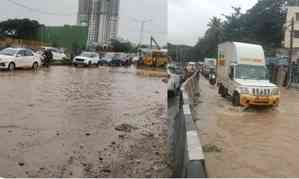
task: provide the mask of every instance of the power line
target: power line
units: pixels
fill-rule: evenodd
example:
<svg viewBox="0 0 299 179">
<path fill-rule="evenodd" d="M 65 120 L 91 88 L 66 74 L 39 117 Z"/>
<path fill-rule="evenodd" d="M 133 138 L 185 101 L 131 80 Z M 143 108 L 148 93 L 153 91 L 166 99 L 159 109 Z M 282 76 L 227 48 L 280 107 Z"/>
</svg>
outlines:
<svg viewBox="0 0 299 179">
<path fill-rule="evenodd" d="M 12 4 L 14 4 L 16 6 L 21 7 L 25 9 L 30 10 L 31 12 L 33 11 L 37 13 L 49 15 L 58 16 L 72 16 L 76 14 L 67 14 L 57 13 L 53 12 L 43 11 L 39 9 L 30 7 L 15 1 L 16 0 L 6 0 Z"/>
</svg>

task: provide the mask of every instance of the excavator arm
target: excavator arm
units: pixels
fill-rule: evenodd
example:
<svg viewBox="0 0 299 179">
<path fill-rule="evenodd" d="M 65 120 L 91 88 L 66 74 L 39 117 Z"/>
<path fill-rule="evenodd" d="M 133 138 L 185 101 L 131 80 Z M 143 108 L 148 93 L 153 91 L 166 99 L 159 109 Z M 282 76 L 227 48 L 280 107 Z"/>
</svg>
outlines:
<svg viewBox="0 0 299 179">
<path fill-rule="evenodd" d="M 151 36 L 150 48 L 153 49 L 153 42 L 154 42 L 156 46 L 160 51 L 161 49 L 161 48 L 158 43 L 154 38 L 154 37 Z"/>
</svg>

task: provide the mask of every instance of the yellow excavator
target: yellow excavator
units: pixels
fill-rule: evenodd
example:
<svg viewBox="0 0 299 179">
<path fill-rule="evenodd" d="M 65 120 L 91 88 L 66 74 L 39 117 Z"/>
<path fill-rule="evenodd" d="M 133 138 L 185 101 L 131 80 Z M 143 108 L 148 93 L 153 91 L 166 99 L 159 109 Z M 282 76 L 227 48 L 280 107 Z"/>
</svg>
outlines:
<svg viewBox="0 0 299 179">
<path fill-rule="evenodd" d="M 167 50 L 161 48 L 157 42 L 152 36 L 151 38 L 150 49 L 140 49 L 139 53 L 141 58 L 140 59 L 138 65 L 151 67 L 155 67 L 162 68 L 166 67 L 169 62 L 169 58 L 167 54 Z M 154 50 L 153 46 L 153 42 L 155 43 L 156 47 Z"/>
</svg>

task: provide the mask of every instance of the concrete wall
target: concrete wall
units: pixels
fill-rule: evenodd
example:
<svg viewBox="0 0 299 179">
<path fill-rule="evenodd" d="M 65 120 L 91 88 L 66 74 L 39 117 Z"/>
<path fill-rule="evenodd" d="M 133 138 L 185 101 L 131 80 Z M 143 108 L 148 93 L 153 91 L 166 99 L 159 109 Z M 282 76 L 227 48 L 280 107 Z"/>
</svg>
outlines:
<svg viewBox="0 0 299 179">
<path fill-rule="evenodd" d="M 192 76 L 182 85 L 180 94 L 177 114 L 176 114 L 174 120 L 170 119 L 171 123 L 172 133 L 171 145 L 173 150 L 174 170 L 174 177 L 193 178 L 206 178 L 207 176 L 205 165 L 205 161 L 198 133 L 191 113 L 194 102 L 194 98 L 199 92 L 199 73 L 197 73 Z"/>
</svg>

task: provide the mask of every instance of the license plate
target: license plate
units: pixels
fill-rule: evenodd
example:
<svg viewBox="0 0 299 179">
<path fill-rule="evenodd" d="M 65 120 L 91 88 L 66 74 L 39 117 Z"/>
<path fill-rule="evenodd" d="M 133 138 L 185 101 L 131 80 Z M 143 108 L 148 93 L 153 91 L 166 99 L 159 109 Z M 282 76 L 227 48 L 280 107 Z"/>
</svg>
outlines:
<svg viewBox="0 0 299 179">
<path fill-rule="evenodd" d="M 264 102 L 267 101 L 265 102 L 269 101 L 269 98 L 268 97 L 256 97 L 255 101 L 260 102 Z"/>
</svg>

